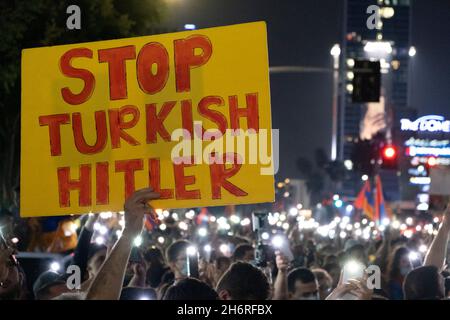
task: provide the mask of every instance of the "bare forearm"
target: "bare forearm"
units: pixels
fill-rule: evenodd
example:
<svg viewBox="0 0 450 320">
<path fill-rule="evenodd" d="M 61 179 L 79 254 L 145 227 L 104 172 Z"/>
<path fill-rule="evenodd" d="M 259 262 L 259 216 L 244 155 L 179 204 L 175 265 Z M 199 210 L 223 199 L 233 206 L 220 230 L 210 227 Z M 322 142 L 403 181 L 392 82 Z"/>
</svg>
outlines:
<svg viewBox="0 0 450 320">
<path fill-rule="evenodd" d="M 273 300 L 284 300 L 288 299 L 288 288 L 287 277 L 286 272 L 278 272 L 274 285 L 274 291 Z"/>
<path fill-rule="evenodd" d="M 427 266 L 433 265 L 440 269 L 443 267 L 445 260 L 447 252 L 447 248 L 449 237 L 450 227 L 446 224 L 441 226 L 438 232 L 429 249 L 424 261 L 424 265 Z"/>
<path fill-rule="evenodd" d="M 125 273 L 131 250 L 133 238 L 131 235 L 123 235 L 118 241 L 108 257 L 100 269 L 89 290 L 86 297 L 87 300 L 117 300 L 119 299 L 124 279 Z"/>
<path fill-rule="evenodd" d="M 89 278 L 88 280 L 84 281 L 81 285 L 80 291 L 87 291 L 91 285 L 94 279 L 95 278 Z"/>
</svg>

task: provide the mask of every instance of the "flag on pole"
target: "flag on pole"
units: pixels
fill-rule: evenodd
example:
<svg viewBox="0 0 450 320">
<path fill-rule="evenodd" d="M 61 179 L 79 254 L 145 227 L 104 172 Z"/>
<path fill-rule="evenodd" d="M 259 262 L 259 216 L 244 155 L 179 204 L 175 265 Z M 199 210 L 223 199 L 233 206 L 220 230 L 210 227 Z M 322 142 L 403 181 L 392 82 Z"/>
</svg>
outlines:
<svg viewBox="0 0 450 320">
<path fill-rule="evenodd" d="M 375 204 L 369 180 L 366 180 L 354 203 L 354 207 L 358 209 L 361 209 L 366 216 L 371 220 L 375 220 Z"/>
<path fill-rule="evenodd" d="M 197 225 L 199 225 L 203 223 L 208 223 L 209 219 L 209 214 L 210 216 L 208 209 L 205 207 L 203 207 L 198 215 L 197 214 L 196 221 Z"/>
<path fill-rule="evenodd" d="M 159 220 L 157 215 L 155 211 L 153 210 L 152 209 L 151 213 L 145 215 L 144 221 L 144 225 L 146 229 L 146 230 L 150 231 L 158 227 L 161 223 L 161 221 Z"/>
<path fill-rule="evenodd" d="M 392 217 L 392 212 L 388 209 L 384 199 L 381 179 L 378 174 L 375 178 L 375 189 L 376 187 L 375 196 L 375 216 L 377 220 L 377 221 L 381 222 L 384 218 L 388 218 L 391 219 Z"/>
</svg>

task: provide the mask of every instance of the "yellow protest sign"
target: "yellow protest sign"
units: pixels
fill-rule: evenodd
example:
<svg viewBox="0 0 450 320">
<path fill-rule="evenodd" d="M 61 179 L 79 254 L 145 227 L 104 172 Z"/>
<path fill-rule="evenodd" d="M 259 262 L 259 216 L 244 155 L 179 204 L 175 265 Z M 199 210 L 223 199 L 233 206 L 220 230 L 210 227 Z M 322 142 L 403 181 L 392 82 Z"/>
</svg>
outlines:
<svg viewBox="0 0 450 320">
<path fill-rule="evenodd" d="M 21 181 L 21 216 L 46 216 L 122 210 L 125 199 L 136 189 L 151 186 L 161 194 L 161 199 L 153 202 L 156 208 L 178 208 L 266 202 L 274 201 L 270 100 L 267 39 L 265 22 L 236 25 L 176 33 L 22 50 Z"/>
</svg>

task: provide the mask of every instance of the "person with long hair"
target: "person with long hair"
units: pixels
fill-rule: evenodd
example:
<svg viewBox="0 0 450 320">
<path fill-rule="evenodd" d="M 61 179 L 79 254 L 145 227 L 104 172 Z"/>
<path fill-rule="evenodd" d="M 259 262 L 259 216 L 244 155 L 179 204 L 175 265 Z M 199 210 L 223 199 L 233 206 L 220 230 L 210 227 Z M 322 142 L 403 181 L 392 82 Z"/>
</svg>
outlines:
<svg viewBox="0 0 450 320">
<path fill-rule="evenodd" d="M 403 300 L 403 283 L 406 276 L 413 268 L 410 260 L 409 255 L 410 251 L 405 247 L 397 247 L 390 257 L 388 264 L 387 275 L 388 280 L 387 287 L 387 291 L 389 299 L 396 300 Z"/>
</svg>

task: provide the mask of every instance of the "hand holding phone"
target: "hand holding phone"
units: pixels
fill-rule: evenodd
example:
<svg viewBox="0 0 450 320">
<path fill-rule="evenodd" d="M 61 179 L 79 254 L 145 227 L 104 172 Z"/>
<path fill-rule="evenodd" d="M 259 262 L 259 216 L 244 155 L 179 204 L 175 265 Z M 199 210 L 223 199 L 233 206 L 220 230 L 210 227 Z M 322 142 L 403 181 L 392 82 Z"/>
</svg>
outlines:
<svg viewBox="0 0 450 320">
<path fill-rule="evenodd" d="M 357 261 L 353 260 L 351 260 L 344 264 L 342 273 L 342 277 L 341 281 L 342 285 L 347 285 L 351 282 L 348 280 L 362 280 L 364 276 L 365 270 L 365 266 L 361 263 Z M 341 299 L 346 300 L 356 300 L 357 298 L 358 297 L 351 293 L 346 293 L 342 295 Z"/>
<path fill-rule="evenodd" d="M 187 274 L 188 277 L 199 278 L 199 256 L 198 252 L 196 248 L 192 246 L 191 246 L 187 248 L 186 253 Z"/>
<path fill-rule="evenodd" d="M 344 266 L 343 271 L 343 277 L 342 279 L 343 283 L 347 283 L 349 280 L 354 279 L 360 279 L 364 277 L 365 270 L 365 266 L 361 263 L 357 261 L 352 260 L 347 262 Z"/>
<path fill-rule="evenodd" d="M 272 242 L 273 247 L 277 250 L 290 262 L 294 260 L 294 256 L 290 248 L 288 240 L 286 236 L 282 235 L 277 235 L 273 237 Z"/>
</svg>

